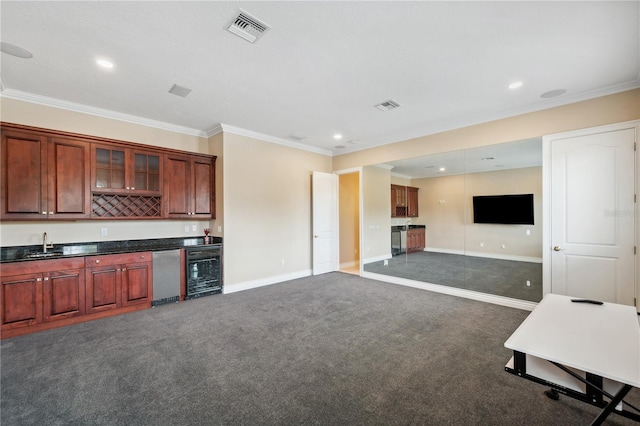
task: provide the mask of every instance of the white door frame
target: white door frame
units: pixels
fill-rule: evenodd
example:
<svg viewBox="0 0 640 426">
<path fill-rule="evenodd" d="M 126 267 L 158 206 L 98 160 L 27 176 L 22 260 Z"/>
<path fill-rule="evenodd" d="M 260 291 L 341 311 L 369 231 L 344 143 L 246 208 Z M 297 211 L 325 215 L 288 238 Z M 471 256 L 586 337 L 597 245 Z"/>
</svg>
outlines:
<svg viewBox="0 0 640 426">
<path fill-rule="evenodd" d="M 542 167 L 543 203 L 542 207 L 543 225 L 543 245 L 542 249 L 543 259 L 543 296 L 551 292 L 551 252 L 552 248 L 551 223 L 551 200 L 552 188 L 551 165 L 551 144 L 553 140 L 568 137 L 575 137 L 634 128 L 636 136 L 636 144 L 640 130 L 640 120 L 634 120 L 625 122 L 582 129 L 578 130 L 547 135 L 543 135 L 542 152 L 543 158 Z M 639 263 L 640 253 L 635 257 L 635 291 L 636 307 L 640 312 L 640 267 Z M 635 241 L 636 247 L 640 239 L 640 215 L 638 211 L 638 205 L 636 202 L 635 221 Z M 635 160 L 635 182 L 636 194 L 640 186 L 640 175 L 638 172 L 638 152 L 636 149 Z"/>
</svg>

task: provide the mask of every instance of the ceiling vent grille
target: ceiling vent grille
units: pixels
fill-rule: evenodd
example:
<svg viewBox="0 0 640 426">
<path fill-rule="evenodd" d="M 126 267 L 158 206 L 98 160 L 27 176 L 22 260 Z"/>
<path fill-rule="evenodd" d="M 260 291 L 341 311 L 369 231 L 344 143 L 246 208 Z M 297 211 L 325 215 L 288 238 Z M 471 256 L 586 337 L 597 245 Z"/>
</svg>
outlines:
<svg viewBox="0 0 640 426">
<path fill-rule="evenodd" d="M 227 29 L 232 33 L 252 43 L 253 43 L 267 31 L 270 27 L 263 22 L 242 10 L 241 10 Z"/>
<path fill-rule="evenodd" d="M 376 107 L 376 108 L 382 111 L 387 111 L 400 107 L 400 104 L 393 100 L 389 100 L 374 106 Z"/>
<path fill-rule="evenodd" d="M 290 138 L 297 141 L 301 141 L 307 138 L 307 136 L 302 135 L 294 133 L 294 134 L 289 135 Z"/>
<path fill-rule="evenodd" d="M 173 94 L 178 96 L 185 97 L 192 91 L 192 89 L 174 84 L 169 91 L 169 93 Z"/>
</svg>

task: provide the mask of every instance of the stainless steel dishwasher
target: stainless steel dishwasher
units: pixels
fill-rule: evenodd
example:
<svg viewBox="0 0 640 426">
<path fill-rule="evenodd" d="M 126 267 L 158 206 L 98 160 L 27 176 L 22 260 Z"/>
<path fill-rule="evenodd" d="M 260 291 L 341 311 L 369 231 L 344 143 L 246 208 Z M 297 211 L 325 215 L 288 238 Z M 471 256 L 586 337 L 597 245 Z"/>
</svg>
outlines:
<svg viewBox="0 0 640 426">
<path fill-rule="evenodd" d="M 179 301 L 180 293 L 180 275 L 181 271 L 180 262 L 180 249 L 175 250 L 159 251 L 153 252 L 153 297 L 152 306 L 156 306 Z"/>
</svg>

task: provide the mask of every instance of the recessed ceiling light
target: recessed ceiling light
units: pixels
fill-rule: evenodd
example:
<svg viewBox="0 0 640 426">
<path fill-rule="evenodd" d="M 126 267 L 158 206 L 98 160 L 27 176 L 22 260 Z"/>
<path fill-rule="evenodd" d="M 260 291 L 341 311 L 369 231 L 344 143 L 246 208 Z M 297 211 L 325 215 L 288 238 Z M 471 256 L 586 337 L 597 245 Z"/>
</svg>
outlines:
<svg viewBox="0 0 640 426">
<path fill-rule="evenodd" d="M 0 42 L 0 51 L 2 52 L 16 57 L 28 59 L 33 57 L 32 53 L 21 47 L 10 43 L 4 42 Z"/>
<path fill-rule="evenodd" d="M 512 90 L 514 90 L 519 88 L 524 84 L 520 81 L 516 81 L 509 84 L 508 88 Z"/>
<path fill-rule="evenodd" d="M 114 68 L 114 63 L 106 59 L 97 59 L 96 62 L 99 66 L 106 69 L 110 69 Z"/>
<path fill-rule="evenodd" d="M 443 172 L 447 169 L 444 167 L 440 167 L 439 170 L 441 172 Z"/>
<path fill-rule="evenodd" d="M 485 157 L 481 158 L 481 160 L 493 160 L 496 158 L 492 157 Z"/>
<path fill-rule="evenodd" d="M 342 134 L 334 134 L 334 139 L 338 140 L 342 139 L 343 135 L 342 137 Z"/>
<path fill-rule="evenodd" d="M 343 145 L 338 145 L 333 148 L 337 149 L 343 149 L 346 147 Z"/>
<path fill-rule="evenodd" d="M 348 143 L 354 145 L 358 143 L 358 141 L 356 140 L 349 140 Z"/>
<path fill-rule="evenodd" d="M 551 98 L 555 97 L 560 96 L 566 93 L 568 91 L 565 89 L 556 89 L 544 93 L 539 96 L 542 98 Z"/>
</svg>

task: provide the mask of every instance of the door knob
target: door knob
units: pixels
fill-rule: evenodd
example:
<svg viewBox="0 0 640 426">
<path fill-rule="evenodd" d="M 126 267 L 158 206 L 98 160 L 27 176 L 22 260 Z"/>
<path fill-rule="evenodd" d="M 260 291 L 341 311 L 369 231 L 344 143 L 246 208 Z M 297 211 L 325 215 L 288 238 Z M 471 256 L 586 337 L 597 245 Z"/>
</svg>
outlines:
<svg viewBox="0 0 640 426">
<path fill-rule="evenodd" d="M 561 251 L 561 248 L 558 246 L 554 246 L 553 250 L 556 251 Z"/>
</svg>

